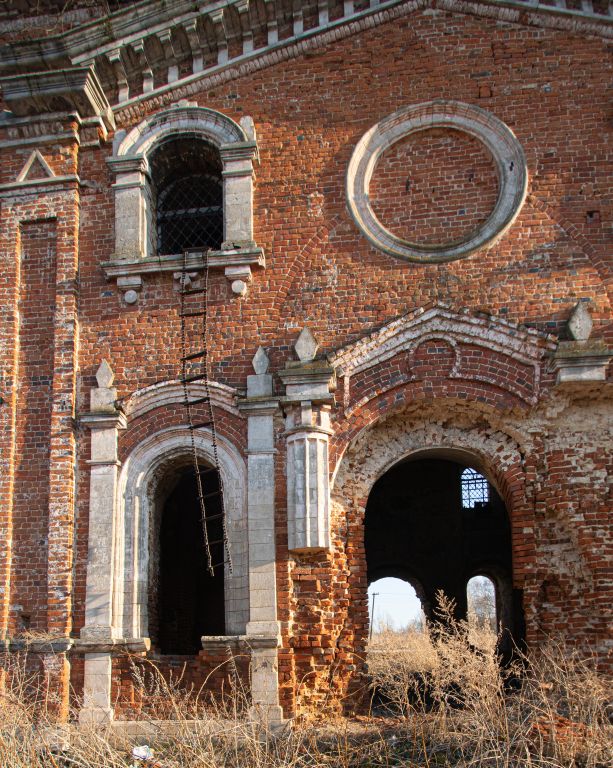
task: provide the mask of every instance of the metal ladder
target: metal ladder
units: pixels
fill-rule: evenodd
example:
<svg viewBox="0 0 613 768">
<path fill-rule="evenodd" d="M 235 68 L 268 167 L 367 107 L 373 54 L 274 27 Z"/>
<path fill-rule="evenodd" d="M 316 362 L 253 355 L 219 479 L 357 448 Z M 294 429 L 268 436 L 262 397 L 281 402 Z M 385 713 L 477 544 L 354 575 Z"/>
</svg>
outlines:
<svg viewBox="0 0 613 768">
<path fill-rule="evenodd" d="M 220 467 L 215 417 L 210 395 L 207 328 L 209 271 L 207 251 L 203 251 L 203 265 L 202 288 L 189 288 L 187 263 L 189 251 L 184 251 L 180 281 L 181 357 L 181 373 L 179 379 L 183 388 L 183 401 L 186 417 L 185 424 L 190 434 L 191 451 L 196 482 L 196 490 L 199 502 L 207 567 L 209 574 L 214 577 L 216 570 L 227 565 L 231 574 L 232 566 L 224 503 L 223 480 Z M 208 428 L 212 434 L 213 468 L 203 470 L 199 467 L 195 436 L 196 429 Z M 222 539 L 211 540 L 209 527 L 212 522 L 222 519 Z M 207 515 L 207 501 L 219 497 L 221 513 Z M 205 395 L 200 397 L 191 397 L 190 385 L 202 381 Z M 208 492 L 206 477 L 213 473 L 217 473 L 219 488 Z M 205 406 L 206 418 L 195 423 L 193 409 L 201 405 Z M 215 563 L 210 548 L 223 544 L 223 557 Z"/>
</svg>

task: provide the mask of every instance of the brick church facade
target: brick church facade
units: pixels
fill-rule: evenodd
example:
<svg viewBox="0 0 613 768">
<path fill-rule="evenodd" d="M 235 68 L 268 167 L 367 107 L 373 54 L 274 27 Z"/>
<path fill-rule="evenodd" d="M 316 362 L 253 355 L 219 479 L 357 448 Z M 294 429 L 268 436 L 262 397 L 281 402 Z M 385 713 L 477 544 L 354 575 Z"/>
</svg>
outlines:
<svg viewBox="0 0 613 768">
<path fill-rule="evenodd" d="M 187 682 L 221 686 L 230 653 L 248 677 L 254 709 L 274 721 L 317 709 L 347 710 L 357 706 L 367 677 L 368 583 L 384 575 L 412 583 L 429 616 L 442 589 L 466 615 L 466 581 L 478 573 L 493 580 L 504 644 L 534 647 L 557 635 L 612 665 L 611 406 L 613 201 L 611 197 L 611 9 L 603 0 L 532 2 L 521 0 L 176 0 L 41 2 L 36 11 L 17 0 L 0 10 L 0 353 L 0 640 L 6 653 L 21 647 L 24 638 L 66 713 L 73 690 L 82 722 L 130 718 L 138 705 L 129 659 L 151 658 L 166 672 L 184 668 Z M 462 504 L 461 487 L 467 468 L 484 480 L 488 494 L 474 509 Z"/>
</svg>

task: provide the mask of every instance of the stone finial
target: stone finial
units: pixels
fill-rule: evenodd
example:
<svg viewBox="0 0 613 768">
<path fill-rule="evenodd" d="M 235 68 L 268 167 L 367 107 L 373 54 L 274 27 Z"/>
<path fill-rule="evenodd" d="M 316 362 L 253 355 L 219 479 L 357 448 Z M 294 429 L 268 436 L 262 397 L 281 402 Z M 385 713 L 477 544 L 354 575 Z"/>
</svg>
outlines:
<svg viewBox="0 0 613 768">
<path fill-rule="evenodd" d="M 252 362 L 253 367 L 256 374 L 259 375 L 266 374 L 268 370 L 269 364 L 269 359 L 263 347 L 260 346 L 256 352 Z"/>
<path fill-rule="evenodd" d="M 301 362 L 309 362 L 314 359 L 319 347 L 319 344 L 308 327 L 302 328 L 302 330 L 294 346 L 294 348 L 298 357 Z"/>
<path fill-rule="evenodd" d="M 107 360 L 103 359 L 96 373 L 96 379 L 99 388 L 109 388 L 112 386 L 114 379 L 114 374 Z"/>
<path fill-rule="evenodd" d="M 584 341 L 588 340 L 591 334 L 593 326 L 593 322 L 588 309 L 586 302 L 579 302 L 573 309 L 567 322 L 567 329 L 572 338 L 577 341 Z"/>
</svg>

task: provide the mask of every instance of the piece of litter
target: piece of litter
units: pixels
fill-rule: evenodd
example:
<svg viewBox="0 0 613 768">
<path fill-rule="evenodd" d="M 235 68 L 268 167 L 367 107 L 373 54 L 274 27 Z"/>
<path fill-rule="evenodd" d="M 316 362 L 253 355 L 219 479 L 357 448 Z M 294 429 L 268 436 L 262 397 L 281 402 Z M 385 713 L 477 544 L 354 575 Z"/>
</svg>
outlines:
<svg viewBox="0 0 613 768">
<path fill-rule="evenodd" d="M 139 760 L 151 760 L 154 755 L 153 751 L 148 745 L 133 747 L 132 754 L 133 757 Z"/>
</svg>

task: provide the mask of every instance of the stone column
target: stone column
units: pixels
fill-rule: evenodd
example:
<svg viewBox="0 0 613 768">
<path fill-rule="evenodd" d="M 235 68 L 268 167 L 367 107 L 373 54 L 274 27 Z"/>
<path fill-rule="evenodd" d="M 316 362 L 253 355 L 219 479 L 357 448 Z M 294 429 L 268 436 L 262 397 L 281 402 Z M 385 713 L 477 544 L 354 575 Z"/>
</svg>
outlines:
<svg viewBox="0 0 613 768">
<path fill-rule="evenodd" d="M 290 551 L 312 551 L 330 548 L 330 506 L 328 448 L 330 430 L 330 390 L 334 385 L 334 371 L 326 362 L 315 360 L 318 344 L 308 329 L 303 329 L 295 346 L 300 361 L 289 362 L 279 375 L 286 387 L 286 403 L 288 537 L 288 547 Z"/>
<path fill-rule="evenodd" d="M 98 388 L 91 391 L 91 413 L 81 416 L 81 422 L 91 429 L 90 493 L 88 555 L 85 608 L 85 624 L 81 631 L 81 639 L 90 643 L 92 651 L 85 654 L 84 698 L 80 718 L 80 722 L 101 722 L 111 720 L 113 716 L 111 701 L 111 680 L 112 658 L 110 652 L 96 652 L 96 644 L 107 645 L 120 635 L 121 606 L 114 605 L 117 558 L 117 540 L 121 534 L 117 505 L 117 487 L 119 462 L 117 453 L 118 431 L 126 427 L 125 416 L 115 408 L 116 391 L 112 386 L 114 375 L 104 359 L 96 375 Z"/>
<path fill-rule="evenodd" d="M 315 409 L 310 401 L 301 401 L 300 406 L 291 410 L 287 418 L 287 460 L 288 546 L 289 550 L 305 550 L 326 549 L 330 547 L 330 533 L 329 518 L 330 514 L 328 448 L 328 441 L 330 432 L 329 406 L 325 405 Z"/>
<path fill-rule="evenodd" d="M 253 360 L 255 375 L 247 376 L 247 397 L 239 406 L 248 416 L 248 520 L 250 619 L 247 625 L 246 641 L 251 650 L 251 676 L 253 716 L 273 726 L 283 720 L 278 691 L 278 647 L 280 643 L 280 625 L 277 618 L 276 570 L 274 510 L 275 493 L 274 472 L 274 440 L 273 419 L 278 407 L 278 400 L 272 397 L 272 377 L 268 372 L 268 358 L 261 347 Z"/>
</svg>

